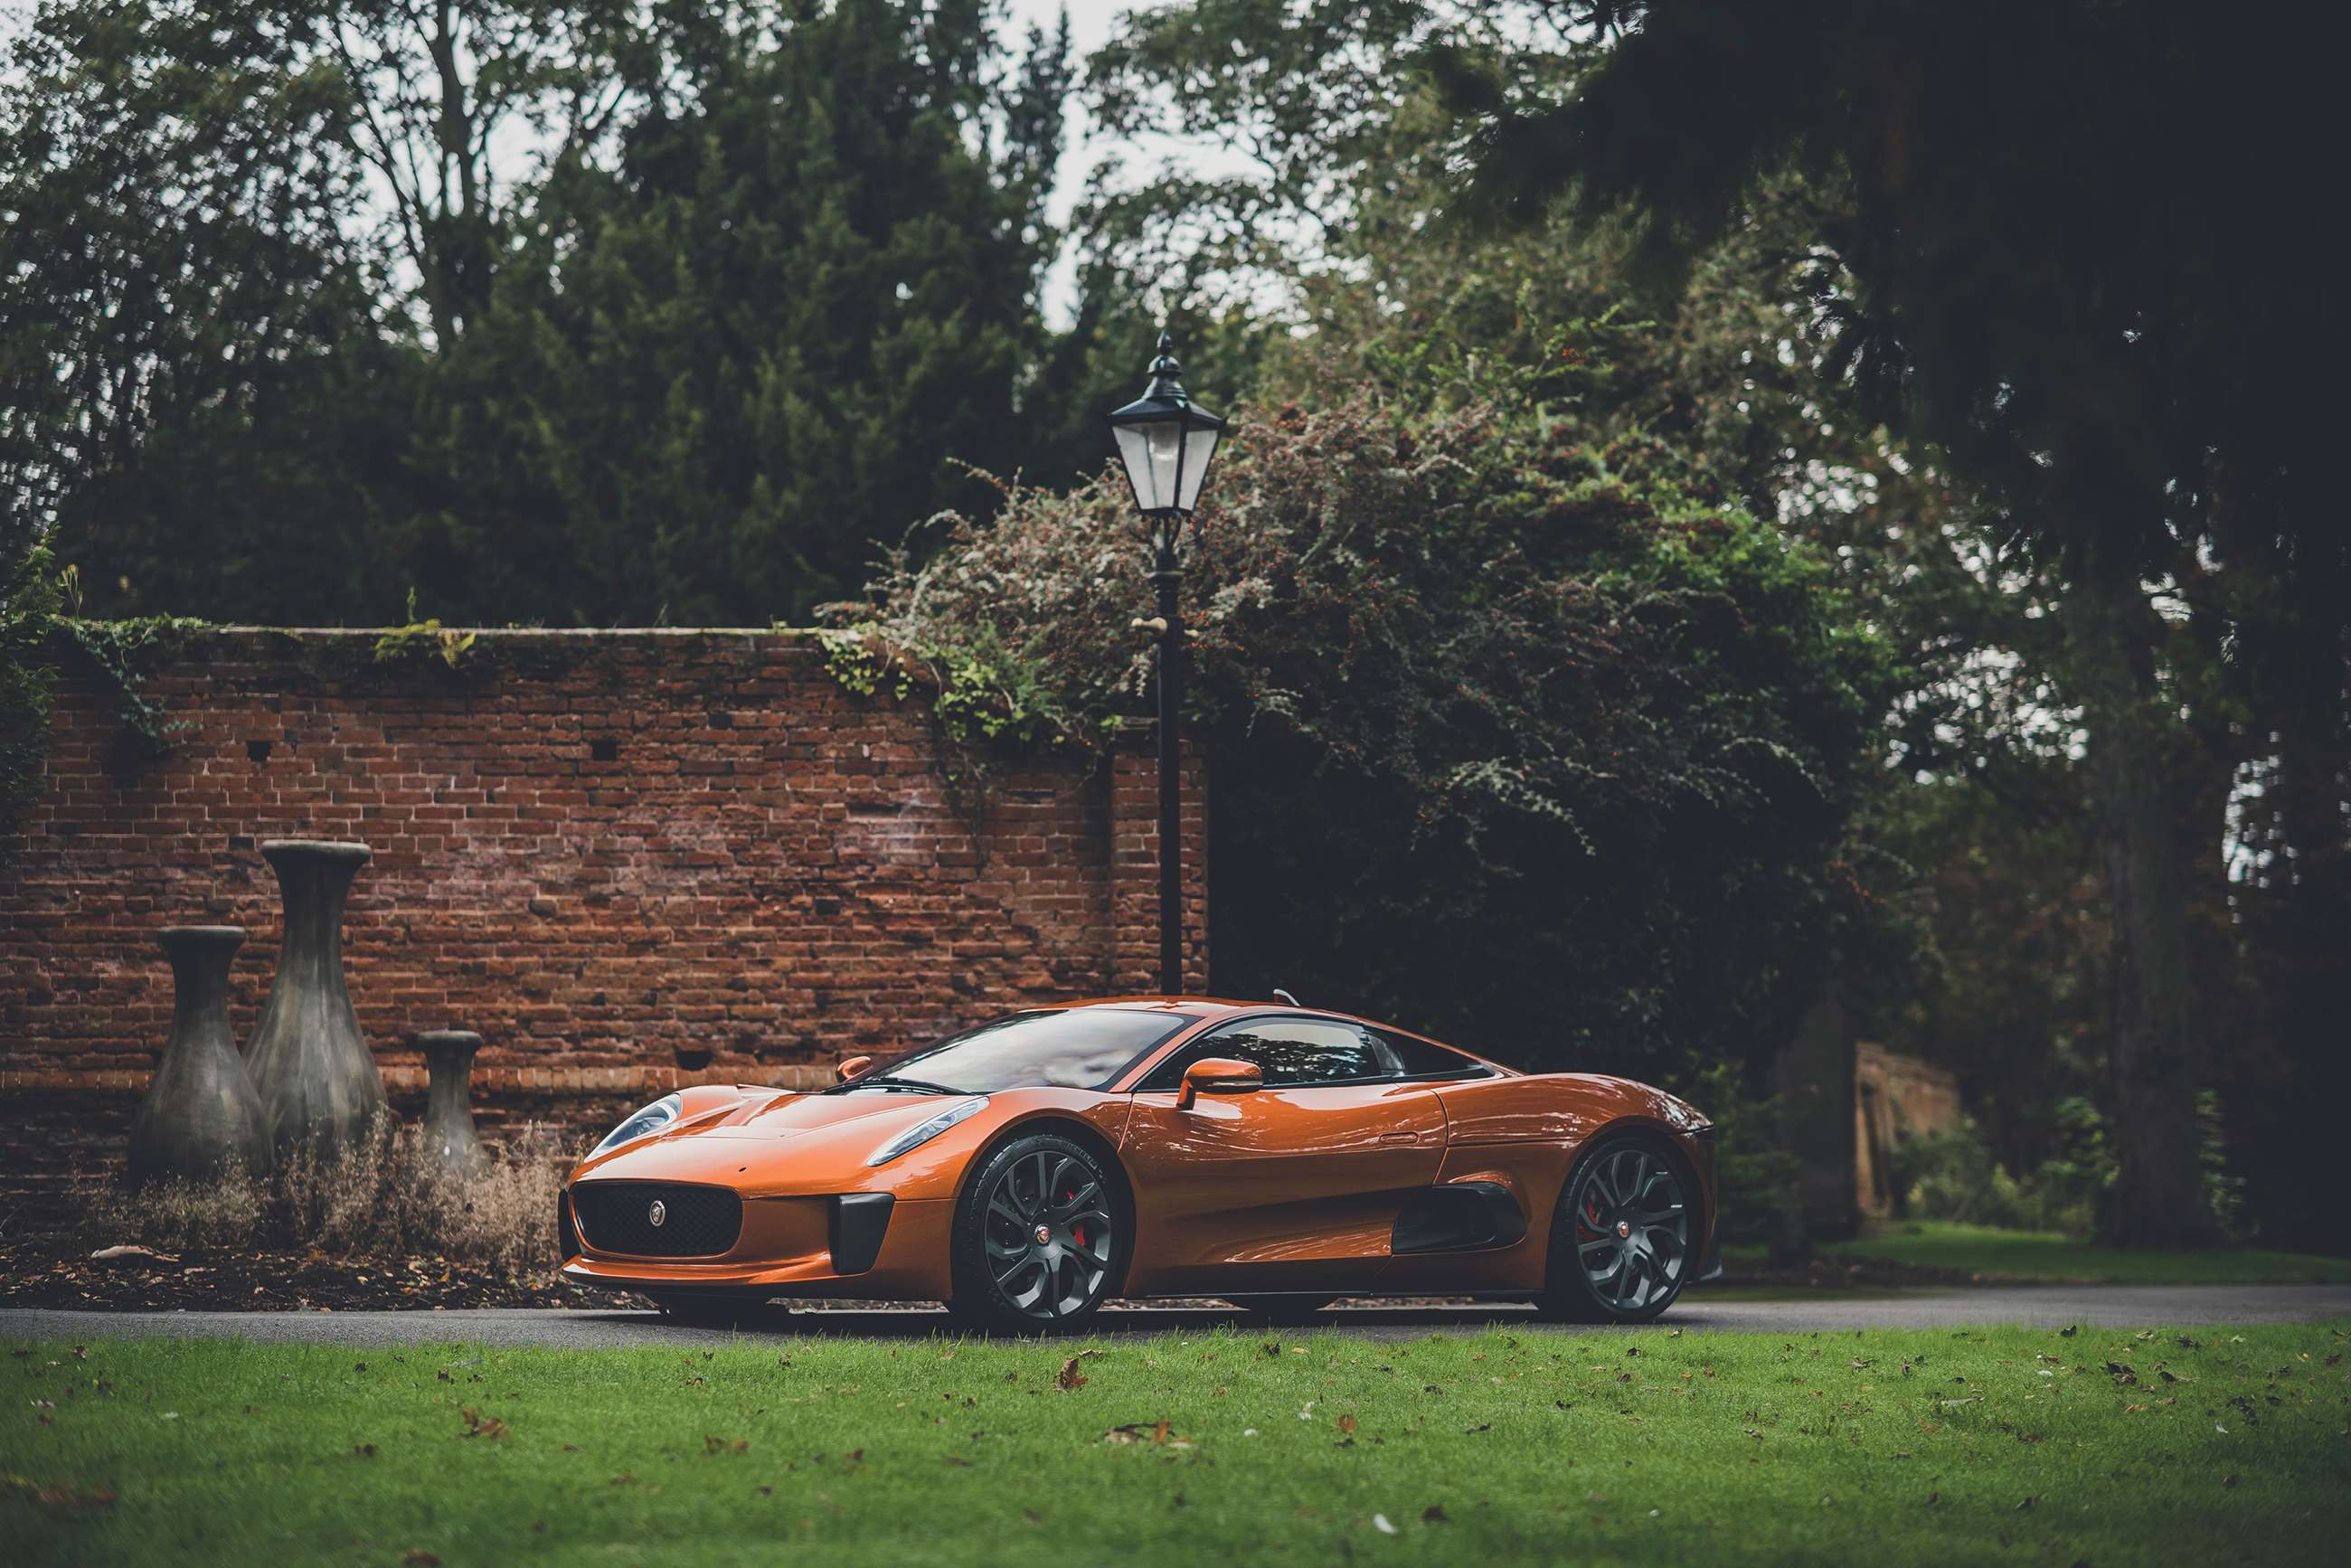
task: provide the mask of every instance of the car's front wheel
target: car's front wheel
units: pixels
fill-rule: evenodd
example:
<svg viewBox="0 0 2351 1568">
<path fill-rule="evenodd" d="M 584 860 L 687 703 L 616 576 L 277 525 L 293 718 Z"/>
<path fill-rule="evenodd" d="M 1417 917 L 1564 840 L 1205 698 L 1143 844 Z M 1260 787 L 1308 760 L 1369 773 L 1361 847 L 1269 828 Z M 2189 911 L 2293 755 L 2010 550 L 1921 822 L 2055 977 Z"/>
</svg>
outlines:
<svg viewBox="0 0 2351 1568">
<path fill-rule="evenodd" d="M 995 1332 L 1038 1333 L 1068 1329 L 1096 1312 L 1112 1290 L 1123 1245 L 1114 1179 L 1092 1152 L 1060 1134 L 1039 1134 L 1012 1140 L 991 1153 L 963 1197 L 953 1234 L 953 1313 L 969 1325 Z"/>
<path fill-rule="evenodd" d="M 1547 1282 L 1538 1305 L 1549 1315 L 1577 1322 L 1639 1323 L 1654 1321 L 1670 1306 L 1689 1277 L 1697 1193 L 1685 1164 L 1654 1135 L 1625 1134 L 1603 1138 L 1576 1163 L 1560 1201 L 1552 1239 Z"/>
</svg>

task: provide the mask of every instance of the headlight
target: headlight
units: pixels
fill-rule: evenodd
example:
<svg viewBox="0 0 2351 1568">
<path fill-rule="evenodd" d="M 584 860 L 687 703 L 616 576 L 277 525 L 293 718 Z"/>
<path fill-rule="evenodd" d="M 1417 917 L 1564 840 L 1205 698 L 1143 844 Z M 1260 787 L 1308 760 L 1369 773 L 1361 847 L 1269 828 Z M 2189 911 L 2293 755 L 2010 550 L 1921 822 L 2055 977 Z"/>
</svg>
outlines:
<svg viewBox="0 0 2351 1568">
<path fill-rule="evenodd" d="M 942 1111 L 902 1132 L 873 1151 L 864 1163 L 870 1167 L 884 1165 L 940 1134 L 984 1109 L 988 1102 L 984 1095 L 963 1101 Z"/>
<path fill-rule="evenodd" d="M 614 1127 L 591 1152 L 591 1156 L 648 1135 L 676 1120 L 682 1112 L 682 1101 L 679 1095 L 672 1093 L 638 1110 Z"/>
</svg>

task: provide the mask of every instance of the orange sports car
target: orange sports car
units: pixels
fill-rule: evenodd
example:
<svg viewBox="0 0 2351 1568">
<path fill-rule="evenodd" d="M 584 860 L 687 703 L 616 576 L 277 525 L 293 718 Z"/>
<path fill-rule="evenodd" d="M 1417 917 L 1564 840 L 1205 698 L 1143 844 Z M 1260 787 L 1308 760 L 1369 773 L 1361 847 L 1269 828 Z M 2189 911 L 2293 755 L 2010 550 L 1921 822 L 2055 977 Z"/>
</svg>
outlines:
<svg viewBox="0 0 2351 1568">
<path fill-rule="evenodd" d="M 558 1218 L 569 1281 L 641 1291 L 671 1312 L 707 1317 L 778 1296 L 938 1300 L 977 1328 L 1033 1332 L 1081 1322 L 1111 1297 L 1213 1296 L 1281 1318 L 1310 1313 L 1342 1294 L 1453 1295 L 1534 1301 L 1558 1317 L 1642 1322 L 1660 1315 L 1708 1258 L 1714 1221 L 1712 1125 L 1688 1104 L 1643 1083 L 1592 1074 L 1525 1074 L 1389 1026 L 1303 1007 L 1172 998 L 1099 1001 L 1019 1011 L 878 1065 L 862 1057 L 843 1064 L 837 1085 L 810 1093 L 746 1085 L 689 1087 L 642 1109 L 616 1126 L 566 1180 Z"/>
</svg>

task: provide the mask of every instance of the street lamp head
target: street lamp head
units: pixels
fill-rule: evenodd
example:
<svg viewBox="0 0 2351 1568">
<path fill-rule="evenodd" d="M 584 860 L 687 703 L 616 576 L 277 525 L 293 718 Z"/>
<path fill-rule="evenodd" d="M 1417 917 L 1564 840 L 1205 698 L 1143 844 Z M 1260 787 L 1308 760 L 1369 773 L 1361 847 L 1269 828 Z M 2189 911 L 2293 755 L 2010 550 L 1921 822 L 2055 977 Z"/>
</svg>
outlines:
<svg viewBox="0 0 2351 1568">
<path fill-rule="evenodd" d="M 1163 330 L 1146 389 L 1140 399 L 1113 412 L 1108 417 L 1119 456 L 1139 509 L 1152 524 L 1161 555 L 1171 556 L 1185 521 L 1196 509 L 1211 463 L 1227 422 L 1193 403 L 1180 382 L 1181 367 L 1173 356 L 1173 339 Z"/>
</svg>

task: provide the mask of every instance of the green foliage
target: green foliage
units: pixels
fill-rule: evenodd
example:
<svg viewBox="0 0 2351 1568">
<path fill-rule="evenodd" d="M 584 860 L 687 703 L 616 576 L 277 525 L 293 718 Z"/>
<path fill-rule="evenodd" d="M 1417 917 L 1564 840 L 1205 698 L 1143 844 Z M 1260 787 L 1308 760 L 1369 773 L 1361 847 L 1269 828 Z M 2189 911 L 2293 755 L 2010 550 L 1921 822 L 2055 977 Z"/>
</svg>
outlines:
<svg viewBox="0 0 2351 1568">
<path fill-rule="evenodd" d="M 986 493 L 954 460 L 1019 471 L 1038 423 L 1021 405 L 1043 340 L 1034 298 L 1055 238 L 1044 217 L 1069 81 L 1065 38 L 1037 35 L 1016 64 L 981 0 L 685 6 L 509 0 L 462 7 L 42 0 L 0 71 L 0 488 L 13 549 L 46 529 L 58 557 L 82 567 L 94 616 L 167 611 L 276 624 L 380 623 L 396 614 L 383 584 L 413 582 L 449 617 L 475 623 L 763 623 L 855 587 L 879 533 L 949 505 L 980 508 Z"/>
<path fill-rule="evenodd" d="M 2318 452 L 2333 441 L 2325 401 L 2307 395 L 2308 369 L 2346 336 L 2327 216 L 2302 199 L 2299 171 L 2275 150 L 2323 141 L 2331 126 L 2321 60 L 2260 28 L 2213 35 L 2206 9 L 2184 0 L 2057 0 L 2034 7 L 1637 0 L 1587 8 L 1590 35 L 1543 39 L 1502 72 L 1447 65 L 1447 99 L 1468 118 L 1465 207 L 1540 225 L 1569 197 L 1585 217 L 1625 225 L 1659 271 L 1683 273 L 1719 243 L 1768 223 L 1771 193 L 1790 180 L 1831 199 L 1795 225 L 1807 258 L 1785 304 L 1807 322 L 1808 351 L 1872 419 L 1892 420 L 1978 487 L 2058 585 L 2089 761 L 2087 798 L 2108 866 L 2116 938 L 2106 1061 L 2129 1119 L 2118 1124 L 2115 1235 L 2137 1241 L 2195 1240 L 2199 1078 L 2233 1068 L 2200 1060 L 2196 1023 L 2241 1061 L 2240 1015 L 2199 979 L 2241 964 L 2269 972 L 2255 991 L 2273 1030 L 2261 1089 L 2332 1103 L 2351 1089 L 2351 1057 L 2340 1051 L 2337 933 L 2351 904 L 2351 837 L 2339 806 L 2351 773 L 2351 537 Z M 2231 852 L 2232 797 L 2274 800 L 2296 864 L 2210 937 L 2207 870 Z M 2307 1200 L 2331 1178 L 2327 1157 L 2258 1114 L 2247 1130 L 2273 1203 L 2340 1243 L 2351 1231 L 2340 1207 Z M 2245 691 L 2264 700 L 2243 769 L 2264 782 L 2243 791 L 2202 768 Z M 2217 659 L 2179 659 L 2174 631 L 2185 612 Z M 2182 188 L 2211 193 L 2189 210 L 2173 199 Z"/>
<path fill-rule="evenodd" d="M 1021 77 L 995 81 L 1003 62 L 972 6 L 932 10 L 890 0 L 850 0 L 801 16 L 784 34 L 682 20 L 664 40 L 673 68 L 618 125 L 612 159 L 566 158 L 552 167 L 481 311 L 429 394 L 421 454 L 441 491 L 414 522 L 408 549 L 435 602 L 498 607 L 505 615 L 594 621 L 632 614 L 708 624 L 759 624 L 855 590 L 880 531 L 953 504 L 977 508 L 993 497 L 957 461 L 1010 469 L 1021 461 L 1024 427 L 1015 394 L 1040 338 L 1031 298 L 1050 248 L 1041 206 L 1057 150 L 1065 67 L 1058 43 L 1040 42 Z"/>
<path fill-rule="evenodd" d="M 1749 1093 L 1738 1063 L 1720 1060 L 1702 1066 L 1677 1085 L 1678 1093 L 1704 1111 L 1715 1126 L 1718 1243 L 1725 1247 L 1775 1248 L 1782 1235 L 1782 1217 L 1796 1206 L 1800 1166 L 1781 1136 L 1782 1103 L 1777 1095 L 1756 1097 Z"/>
<path fill-rule="evenodd" d="M 204 629 L 211 623 L 188 617 L 155 616 L 117 621 L 99 621 L 60 616 L 52 622 L 56 630 L 111 698 L 120 727 L 110 760 L 118 771 L 130 772 L 169 753 L 172 733 L 191 727 L 191 721 L 172 719 L 143 693 L 148 655 L 175 646 L 183 634 Z"/>
<path fill-rule="evenodd" d="M 2098 1228 L 2100 1215 L 2118 1176 L 2109 1120 L 2091 1097 L 2068 1094 L 2053 1106 L 2055 1152 L 2019 1176 L 1998 1158 L 1975 1121 L 1963 1119 L 1957 1130 L 1898 1144 L 1892 1155 L 1894 1182 L 1906 1213 L 1921 1218 L 2015 1229 L 2058 1232 L 2085 1239 Z M 2224 1235 L 2240 1236 L 2243 1180 L 2229 1171 L 2218 1097 L 2207 1090 L 2199 1096 L 2200 1151 L 2204 1196 L 2212 1218 Z"/>
<path fill-rule="evenodd" d="M 373 656 L 377 663 L 392 663 L 415 657 L 438 657 L 448 669 L 455 670 L 475 643 L 478 633 L 445 628 L 437 617 L 420 619 L 417 614 L 417 592 L 412 587 L 407 599 L 408 623 L 385 629 L 374 643 Z"/>
<path fill-rule="evenodd" d="M 2086 1099 L 2072 1096 L 2058 1111 L 2072 1135 L 2071 1150 L 2020 1180 L 2000 1163 L 1974 1122 L 1965 1122 L 1957 1129 L 1897 1144 L 1892 1154 L 1893 1178 L 1905 1214 L 1920 1218 L 2014 1229 L 2053 1231 L 2085 1239 L 2095 1229 L 2097 1204 L 2114 1178 L 2114 1161 L 2106 1146 L 2103 1119 Z"/>
<path fill-rule="evenodd" d="M 12 851 L 28 815 L 40 798 L 48 744 L 48 717 L 55 672 L 48 656 L 48 640 L 62 598 L 47 551 L 37 548 L 16 559 L 0 580 L 0 845 Z"/>
<path fill-rule="evenodd" d="M 1318 1000 L 1406 1019 L 1528 1065 L 1657 1069 L 1692 1051 L 1744 1056 L 1816 977 L 1817 949 L 1791 906 L 1829 917 L 1836 898 L 1826 862 L 1857 776 L 1885 651 L 1846 621 L 1822 562 L 1743 516 L 1651 475 L 1616 471 L 1617 448 L 1586 446 L 1573 420 L 1533 406 L 1418 411 L 1357 397 L 1324 410 L 1246 413 L 1185 550 L 1191 715 L 1216 744 L 1218 985 L 1249 994 L 1280 984 Z M 956 521 L 924 563 L 898 558 L 864 609 L 867 683 L 960 668 L 999 714 L 1085 740 L 1144 707 L 1153 646 L 1131 623 L 1151 613 L 1146 552 L 1122 486 L 1105 479 L 1066 492 L 1017 490 L 993 522 Z"/>
</svg>

